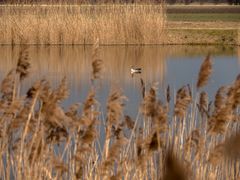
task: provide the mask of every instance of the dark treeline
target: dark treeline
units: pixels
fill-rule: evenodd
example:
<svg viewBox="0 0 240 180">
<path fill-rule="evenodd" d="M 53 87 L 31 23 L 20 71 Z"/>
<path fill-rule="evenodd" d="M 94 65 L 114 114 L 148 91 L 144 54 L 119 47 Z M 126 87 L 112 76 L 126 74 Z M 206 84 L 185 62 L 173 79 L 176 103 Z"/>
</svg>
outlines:
<svg viewBox="0 0 240 180">
<path fill-rule="evenodd" d="M 180 4 L 178 3 L 183 4 L 189 4 L 193 3 L 202 4 L 210 3 L 217 4 L 225 3 L 233 5 L 233 4 L 237 5 L 240 4 L 240 0 L 167 0 L 165 1 L 169 4 L 177 4 L 175 3 Z"/>
<path fill-rule="evenodd" d="M 0 4 L 85 4 L 112 3 L 154 3 L 158 4 L 164 1 L 165 2 L 168 4 L 186 4 L 186 5 L 194 3 L 201 4 L 211 3 L 216 4 L 224 3 L 231 4 L 239 5 L 240 4 L 240 0 L 0 0 Z"/>
</svg>

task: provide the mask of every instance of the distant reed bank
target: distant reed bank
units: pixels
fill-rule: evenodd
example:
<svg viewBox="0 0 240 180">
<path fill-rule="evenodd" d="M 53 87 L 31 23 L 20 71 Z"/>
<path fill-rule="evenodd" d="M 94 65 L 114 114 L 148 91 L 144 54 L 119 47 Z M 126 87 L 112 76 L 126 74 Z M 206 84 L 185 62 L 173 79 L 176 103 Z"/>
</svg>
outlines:
<svg viewBox="0 0 240 180">
<path fill-rule="evenodd" d="M 4 5 L 0 7 L 0 44 L 24 44 L 24 43 L 41 45 L 42 44 L 94 44 L 94 39 L 99 38 L 100 44 L 161 44 L 163 41 L 163 33 L 165 21 L 163 7 L 162 5 L 30 5 Z"/>
</svg>

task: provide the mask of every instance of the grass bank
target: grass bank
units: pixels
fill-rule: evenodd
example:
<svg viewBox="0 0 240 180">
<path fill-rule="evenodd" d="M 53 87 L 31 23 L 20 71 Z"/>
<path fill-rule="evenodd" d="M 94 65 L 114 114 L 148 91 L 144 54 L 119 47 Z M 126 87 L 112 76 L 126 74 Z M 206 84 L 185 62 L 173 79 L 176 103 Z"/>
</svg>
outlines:
<svg viewBox="0 0 240 180">
<path fill-rule="evenodd" d="M 193 44 L 198 45 L 202 44 L 211 45 L 240 45 L 240 30 L 236 29 L 212 29 L 210 28 L 206 29 L 199 27 L 201 28 L 192 28 L 168 29 L 165 41 L 165 44 Z"/>
<path fill-rule="evenodd" d="M 240 13 L 170 13 L 168 14 L 167 15 L 167 19 L 170 21 L 198 21 L 202 22 L 204 21 L 206 22 L 211 21 L 215 21 L 232 22 L 240 22 Z"/>
<path fill-rule="evenodd" d="M 166 40 L 165 42 L 168 44 L 208 44 L 231 45 L 239 45 L 240 12 L 240 6 L 220 5 L 168 5 L 167 8 L 167 20 L 168 20 Z"/>
<path fill-rule="evenodd" d="M 99 38 L 101 44 L 157 44 L 162 43 L 162 32 L 165 21 L 161 5 L 82 5 L 78 6 L 74 5 L 54 5 L 50 6 L 38 5 L 29 6 L 25 5 L 13 5 L 9 6 L 0 6 L 0 44 L 20 44 L 24 43 L 35 44 L 93 44 L 94 39 Z"/>
</svg>

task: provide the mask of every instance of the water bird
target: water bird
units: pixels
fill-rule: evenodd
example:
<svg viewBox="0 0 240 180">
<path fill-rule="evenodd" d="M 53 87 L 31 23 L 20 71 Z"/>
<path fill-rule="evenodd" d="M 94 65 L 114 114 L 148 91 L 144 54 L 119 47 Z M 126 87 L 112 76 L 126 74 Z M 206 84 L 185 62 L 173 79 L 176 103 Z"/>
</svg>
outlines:
<svg viewBox="0 0 240 180">
<path fill-rule="evenodd" d="M 131 70 L 131 74 L 140 73 L 141 73 L 142 69 L 140 68 L 134 68 L 132 65 Z"/>
</svg>

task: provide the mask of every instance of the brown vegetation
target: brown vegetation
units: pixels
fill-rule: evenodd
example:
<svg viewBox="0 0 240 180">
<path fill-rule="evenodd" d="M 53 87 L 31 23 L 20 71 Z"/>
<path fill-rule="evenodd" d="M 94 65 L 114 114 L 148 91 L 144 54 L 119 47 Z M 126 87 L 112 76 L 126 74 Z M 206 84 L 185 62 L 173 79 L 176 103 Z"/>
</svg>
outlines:
<svg viewBox="0 0 240 180">
<path fill-rule="evenodd" d="M 11 6 L 0 6 L 0 44 L 24 44 L 24 43 L 40 45 L 58 44 L 67 44 L 71 45 L 76 44 L 93 44 L 95 39 L 99 38 L 99 44 L 159 44 L 163 42 L 163 32 L 165 21 L 164 13 L 162 5 L 103 5 L 81 5 L 77 6 L 73 5 L 65 6 L 48 6 L 40 5 L 26 6 L 15 5 Z"/>
</svg>

